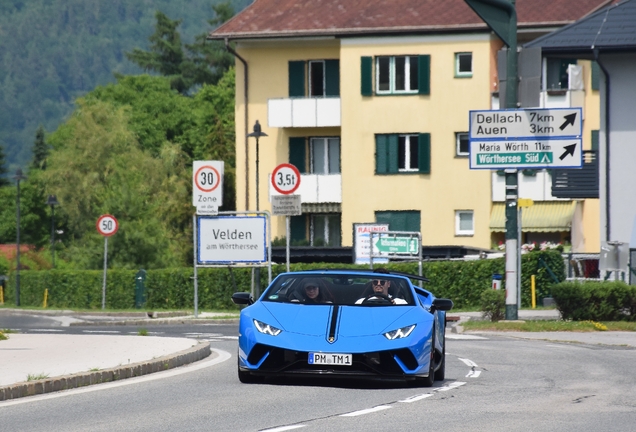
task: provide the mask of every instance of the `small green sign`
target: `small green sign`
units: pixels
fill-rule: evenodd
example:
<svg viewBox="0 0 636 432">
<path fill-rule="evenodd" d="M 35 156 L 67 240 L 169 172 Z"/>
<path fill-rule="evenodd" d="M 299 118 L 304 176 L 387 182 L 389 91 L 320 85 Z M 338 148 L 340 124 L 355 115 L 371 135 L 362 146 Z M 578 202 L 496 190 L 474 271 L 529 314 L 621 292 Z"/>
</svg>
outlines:
<svg viewBox="0 0 636 432">
<path fill-rule="evenodd" d="M 553 152 L 520 152 L 518 153 L 482 153 L 477 155 L 476 162 L 477 165 L 513 165 L 517 164 L 521 165 L 534 164 L 541 165 L 553 163 Z"/>
<path fill-rule="evenodd" d="M 399 254 L 418 254 L 419 239 L 415 237 L 380 237 L 375 244 L 375 246 L 379 252 Z"/>
</svg>

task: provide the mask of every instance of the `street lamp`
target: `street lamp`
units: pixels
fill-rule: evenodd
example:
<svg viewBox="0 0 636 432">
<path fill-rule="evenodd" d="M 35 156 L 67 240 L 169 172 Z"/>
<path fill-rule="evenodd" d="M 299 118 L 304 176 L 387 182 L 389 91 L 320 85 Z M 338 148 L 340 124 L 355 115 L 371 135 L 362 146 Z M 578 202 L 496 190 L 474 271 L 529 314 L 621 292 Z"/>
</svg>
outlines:
<svg viewBox="0 0 636 432">
<path fill-rule="evenodd" d="M 14 176 L 13 177 L 17 182 L 17 240 L 16 245 L 17 251 L 16 256 L 17 260 L 16 269 L 16 287 L 15 292 L 16 302 L 16 306 L 20 306 L 20 242 L 20 181 L 27 178 L 22 172 L 21 168 L 17 168 Z"/>
<path fill-rule="evenodd" d="M 52 264 L 52 268 L 55 268 L 55 234 L 54 211 L 54 207 L 60 203 L 57 200 L 55 195 L 49 195 L 46 204 L 51 207 L 51 242 Z"/>
<path fill-rule="evenodd" d="M 256 137 L 256 169 L 255 173 L 256 179 L 256 211 L 259 211 L 259 151 L 259 137 L 269 136 L 267 134 L 261 131 L 261 125 L 257 119 L 253 128 L 253 132 L 247 135 L 249 137 Z"/>
</svg>

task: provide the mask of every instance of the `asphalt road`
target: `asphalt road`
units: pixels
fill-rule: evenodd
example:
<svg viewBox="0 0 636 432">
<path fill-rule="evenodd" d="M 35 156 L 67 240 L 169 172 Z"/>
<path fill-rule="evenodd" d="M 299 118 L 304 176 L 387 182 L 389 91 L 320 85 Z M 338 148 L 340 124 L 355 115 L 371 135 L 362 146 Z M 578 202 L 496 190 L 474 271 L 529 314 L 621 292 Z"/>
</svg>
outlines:
<svg viewBox="0 0 636 432">
<path fill-rule="evenodd" d="M 212 343 L 212 348 L 231 358 L 221 362 L 203 361 L 191 366 L 136 379 L 0 404 L 2 431 L 113 431 L 260 431 L 265 430 L 394 431 L 619 431 L 633 430 L 636 423 L 636 378 L 633 373 L 636 349 L 513 339 L 505 336 L 489 335 L 483 338 L 467 335 L 449 335 L 447 351 L 447 380 L 431 389 L 410 387 L 401 383 L 375 383 L 339 381 L 273 381 L 256 385 L 240 384 L 236 376 L 236 325 L 191 326 L 177 325 L 147 328 L 173 337 L 178 332 L 193 333 L 197 330 Z M 108 326 L 107 331 L 132 331 L 136 329 Z M 84 331 L 88 328 L 65 327 L 70 331 Z"/>
</svg>

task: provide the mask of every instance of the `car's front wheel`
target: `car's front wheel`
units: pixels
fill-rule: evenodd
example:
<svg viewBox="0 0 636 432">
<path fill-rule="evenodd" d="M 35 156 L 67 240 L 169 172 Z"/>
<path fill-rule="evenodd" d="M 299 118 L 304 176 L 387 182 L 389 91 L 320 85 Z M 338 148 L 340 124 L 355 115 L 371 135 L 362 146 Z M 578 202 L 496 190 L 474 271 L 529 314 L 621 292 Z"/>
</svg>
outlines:
<svg viewBox="0 0 636 432">
<path fill-rule="evenodd" d="M 435 380 L 439 381 L 443 381 L 445 378 L 445 339 L 444 342 L 442 354 L 439 368 L 437 370 L 435 373 Z"/>
</svg>

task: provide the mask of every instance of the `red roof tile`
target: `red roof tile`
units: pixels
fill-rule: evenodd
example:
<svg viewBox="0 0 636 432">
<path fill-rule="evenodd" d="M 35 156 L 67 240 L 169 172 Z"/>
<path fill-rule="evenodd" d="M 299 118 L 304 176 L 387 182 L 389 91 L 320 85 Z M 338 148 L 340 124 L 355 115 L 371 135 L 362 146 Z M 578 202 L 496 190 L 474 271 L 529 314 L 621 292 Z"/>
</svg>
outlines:
<svg viewBox="0 0 636 432">
<path fill-rule="evenodd" d="M 209 35 L 212 39 L 233 38 L 334 35 L 338 36 L 383 33 L 414 33 L 457 30 L 486 29 L 485 24 L 463 0 L 255 0 L 252 4 Z M 516 0 L 519 28 L 569 24 L 611 2 L 611 0 Z"/>
</svg>

